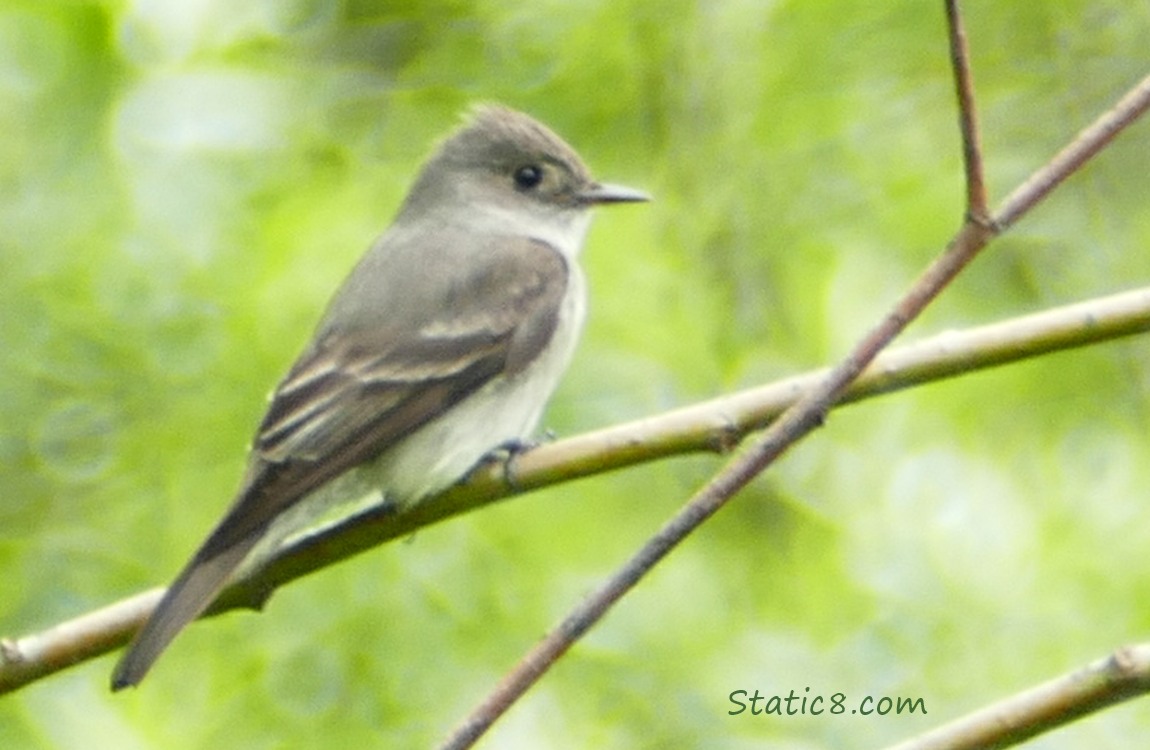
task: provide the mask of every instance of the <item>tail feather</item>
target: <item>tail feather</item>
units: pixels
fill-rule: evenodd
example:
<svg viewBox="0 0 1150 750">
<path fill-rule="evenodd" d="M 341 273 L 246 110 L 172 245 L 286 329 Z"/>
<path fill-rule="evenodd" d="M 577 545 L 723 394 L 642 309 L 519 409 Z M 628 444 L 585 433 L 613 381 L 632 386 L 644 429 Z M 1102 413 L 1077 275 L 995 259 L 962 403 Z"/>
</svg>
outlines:
<svg viewBox="0 0 1150 750">
<path fill-rule="evenodd" d="M 209 543 L 191 561 L 167 591 L 148 620 L 136 636 L 118 663 L 112 677 L 112 689 L 117 690 L 138 684 L 161 654 L 181 630 L 205 611 L 225 584 L 229 576 L 239 565 L 260 537 L 260 533 L 252 533 L 221 550 L 210 549 Z"/>
</svg>

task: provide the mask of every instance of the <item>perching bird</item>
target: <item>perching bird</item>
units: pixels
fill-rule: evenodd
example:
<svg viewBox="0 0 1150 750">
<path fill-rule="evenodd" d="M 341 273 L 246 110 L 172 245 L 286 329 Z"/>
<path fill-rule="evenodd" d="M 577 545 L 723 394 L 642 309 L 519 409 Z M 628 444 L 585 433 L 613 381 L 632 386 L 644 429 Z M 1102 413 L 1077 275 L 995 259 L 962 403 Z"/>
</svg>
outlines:
<svg viewBox="0 0 1150 750">
<path fill-rule="evenodd" d="M 469 122 L 442 144 L 421 171 L 390 228 L 370 248 L 335 295 L 311 341 L 275 391 L 253 443 L 245 478 L 231 507 L 173 583 L 114 669 L 113 690 L 137 684 L 180 630 L 203 613 L 254 546 L 287 522 L 298 522 L 299 508 L 329 505 L 350 487 L 371 487 L 399 507 L 412 504 L 455 483 L 495 447 L 529 437 L 571 357 L 583 321 L 586 303 L 583 274 L 576 262 L 594 205 L 648 200 L 640 191 L 595 182 L 577 154 L 549 129 L 524 114 L 497 106 L 478 107 Z"/>
</svg>

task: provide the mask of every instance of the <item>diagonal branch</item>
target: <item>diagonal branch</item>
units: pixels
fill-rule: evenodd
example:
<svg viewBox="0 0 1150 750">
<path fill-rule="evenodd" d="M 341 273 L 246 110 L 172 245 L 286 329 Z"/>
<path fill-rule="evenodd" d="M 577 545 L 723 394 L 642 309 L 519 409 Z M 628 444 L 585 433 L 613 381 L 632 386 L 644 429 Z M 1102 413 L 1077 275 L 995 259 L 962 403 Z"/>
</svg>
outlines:
<svg viewBox="0 0 1150 750">
<path fill-rule="evenodd" d="M 566 651 L 665 556 L 799 439 L 816 429 L 844 390 L 884 348 L 964 269 L 1001 229 L 1005 228 L 1046 195 L 1150 106 L 1150 78 L 1147 79 L 1014 193 L 997 215 L 987 220 L 968 209 L 967 220 L 946 248 L 887 314 L 820 383 L 808 391 L 741 454 L 718 473 L 629 560 L 536 645 L 449 736 L 441 747 L 454 750 L 472 746 Z M 970 84 L 969 68 L 962 43 L 953 57 L 960 109 L 974 102 L 964 96 Z M 962 39 L 957 0 L 947 0 L 952 39 Z M 964 141 L 964 148 L 974 152 L 967 162 L 968 176 L 980 174 L 976 140 Z M 973 111 L 963 113 L 961 121 L 973 127 L 975 119 Z M 980 187 L 968 185 L 968 195 L 979 200 Z"/>
<path fill-rule="evenodd" d="M 1043 199 L 1059 184 L 1110 143 L 1117 135 L 1143 115 L 1150 106 L 1150 74 L 1131 88 L 1115 105 L 1086 128 L 1067 146 L 1014 190 L 997 209 L 996 220 L 1002 228 L 1011 225 Z"/>
</svg>

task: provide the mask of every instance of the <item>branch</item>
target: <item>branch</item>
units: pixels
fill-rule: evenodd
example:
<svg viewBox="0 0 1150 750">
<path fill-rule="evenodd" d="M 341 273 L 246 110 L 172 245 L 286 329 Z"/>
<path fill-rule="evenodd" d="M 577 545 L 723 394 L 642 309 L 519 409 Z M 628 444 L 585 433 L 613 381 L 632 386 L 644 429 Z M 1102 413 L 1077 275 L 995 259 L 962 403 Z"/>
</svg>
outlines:
<svg viewBox="0 0 1150 750">
<path fill-rule="evenodd" d="M 882 354 L 842 396 L 839 403 L 852 403 L 992 367 L 1150 331 L 1150 286 L 962 331 L 952 331 Z M 680 454 L 726 450 L 748 433 L 767 425 L 828 372 L 819 370 L 650 417 L 543 445 L 515 458 L 514 472 L 517 490 L 538 488 Z M 505 482 L 502 466 L 492 465 L 477 471 L 467 482 L 400 515 L 366 512 L 298 536 L 261 563 L 247 566 L 212 608 L 213 614 L 240 607 L 258 608 L 274 590 L 296 579 L 428 525 L 476 509 L 516 494 Z M 0 695 L 46 676 L 113 650 L 127 641 L 158 601 L 163 589 L 155 588 L 38 633 L 0 641 Z"/>
<path fill-rule="evenodd" d="M 968 185 L 967 220 L 940 256 L 926 270 L 883 319 L 855 345 L 846 358 L 781 415 L 750 447 L 713 477 L 607 581 L 580 604 L 519 662 L 475 709 L 451 733 L 441 747 L 452 750 L 470 747 L 587 631 L 677 545 L 727 503 L 741 489 L 798 441 L 823 423 L 826 414 L 849 385 L 893 338 L 899 334 L 976 256 L 993 237 L 1033 207 L 1150 106 L 1150 76 L 1113 108 L 1083 132 L 1062 152 L 1015 191 L 996 215 L 987 219 L 978 213 L 981 185 Z M 971 80 L 957 0 L 947 0 L 947 11 L 951 29 L 952 51 L 959 101 L 968 180 L 981 181 L 981 161 L 976 134 Z"/>
<path fill-rule="evenodd" d="M 986 750 L 1009 747 L 1100 710 L 1150 691 L 1150 643 L 1124 648 L 1079 670 L 1026 690 L 919 736 L 890 747 L 886 750 Z"/>
<path fill-rule="evenodd" d="M 988 205 L 982 161 L 982 153 L 974 95 L 973 78 L 969 61 L 969 50 L 957 0 L 946 0 L 946 8 L 951 59 L 959 108 L 959 121 L 964 160 L 965 180 L 967 195 L 967 217 L 979 223 L 986 223 L 988 219 Z"/>
</svg>

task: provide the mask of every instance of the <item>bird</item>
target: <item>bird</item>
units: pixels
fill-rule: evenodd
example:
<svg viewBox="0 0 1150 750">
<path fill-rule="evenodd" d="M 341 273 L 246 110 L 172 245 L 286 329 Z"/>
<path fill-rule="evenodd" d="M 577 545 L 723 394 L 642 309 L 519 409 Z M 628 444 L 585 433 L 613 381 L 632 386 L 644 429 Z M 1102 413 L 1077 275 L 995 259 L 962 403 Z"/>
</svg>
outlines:
<svg viewBox="0 0 1150 750">
<path fill-rule="evenodd" d="M 442 142 L 422 167 L 389 227 L 369 248 L 333 296 L 310 341 L 273 392 L 250 448 L 246 468 L 233 502 L 172 583 L 119 660 L 112 674 L 112 690 L 137 685 L 182 629 L 204 612 L 255 547 L 294 528 L 322 509 L 347 500 L 350 489 L 372 488 L 379 500 L 402 510 L 455 484 L 499 446 L 522 444 L 530 437 L 573 354 L 586 312 L 586 283 L 577 261 L 594 206 L 645 201 L 650 197 L 635 189 L 597 182 L 576 152 L 554 132 L 527 114 L 496 104 L 473 107 L 462 125 Z"/>
</svg>

